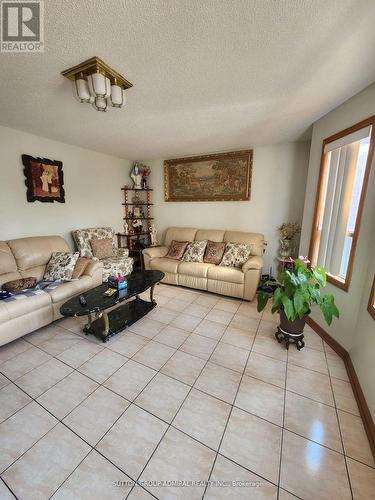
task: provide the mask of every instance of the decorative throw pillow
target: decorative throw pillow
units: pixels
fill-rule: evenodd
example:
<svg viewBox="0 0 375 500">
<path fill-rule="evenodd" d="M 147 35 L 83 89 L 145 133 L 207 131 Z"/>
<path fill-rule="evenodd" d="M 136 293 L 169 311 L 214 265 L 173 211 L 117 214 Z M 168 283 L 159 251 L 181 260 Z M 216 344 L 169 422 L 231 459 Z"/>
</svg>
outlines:
<svg viewBox="0 0 375 500">
<path fill-rule="evenodd" d="M 188 262 L 203 262 L 203 259 L 205 251 L 207 244 L 207 240 L 198 240 L 200 241 L 195 241 L 188 244 L 184 254 L 182 260 Z"/>
<path fill-rule="evenodd" d="M 166 257 L 169 258 L 176 260 L 180 260 L 183 256 L 187 246 L 189 242 L 185 241 L 180 241 L 172 240 L 167 254 Z"/>
<path fill-rule="evenodd" d="M 215 242 L 208 240 L 204 257 L 204 262 L 219 265 L 222 259 L 225 250 L 226 244 L 225 242 Z"/>
<path fill-rule="evenodd" d="M 70 281 L 77 261 L 79 256 L 78 252 L 74 253 L 66 252 L 53 252 L 51 258 L 46 267 L 43 280 L 46 281 L 55 281 L 59 280 L 66 281 Z"/>
<path fill-rule="evenodd" d="M 93 256 L 100 260 L 101 259 L 107 258 L 113 256 L 112 238 L 104 238 L 102 239 L 91 239 L 90 242 L 93 254 Z"/>
<path fill-rule="evenodd" d="M 26 289 L 33 288 L 36 286 L 36 281 L 37 281 L 35 277 L 29 277 L 27 278 L 23 278 L 10 281 L 3 284 L 2 287 L 3 290 L 11 293 L 15 293 L 15 292 Z"/>
<path fill-rule="evenodd" d="M 236 267 L 240 267 L 249 259 L 251 252 L 251 245 L 232 243 L 230 242 L 226 244 L 225 252 L 222 260 L 220 266 Z"/>
<path fill-rule="evenodd" d="M 90 259 L 83 257 L 79 257 L 74 268 L 72 275 L 72 279 L 77 279 L 82 275 L 85 270 L 87 266 L 90 261 Z"/>
</svg>

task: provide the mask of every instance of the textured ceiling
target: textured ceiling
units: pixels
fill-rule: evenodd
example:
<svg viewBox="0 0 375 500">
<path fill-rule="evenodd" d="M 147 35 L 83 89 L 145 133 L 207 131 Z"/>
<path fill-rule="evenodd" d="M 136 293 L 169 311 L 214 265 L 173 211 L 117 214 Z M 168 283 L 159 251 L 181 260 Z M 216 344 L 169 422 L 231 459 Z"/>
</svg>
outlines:
<svg viewBox="0 0 375 500">
<path fill-rule="evenodd" d="M 312 122 L 375 80 L 375 0 L 46 0 L 45 5 L 45 52 L 41 54 L 0 54 L 0 124 L 126 158 L 159 158 L 243 148 L 306 138 Z M 127 93 L 127 106 L 121 110 L 113 109 L 104 114 L 74 100 L 71 83 L 60 75 L 61 71 L 86 59 L 96 54 L 135 84 Z"/>
</svg>

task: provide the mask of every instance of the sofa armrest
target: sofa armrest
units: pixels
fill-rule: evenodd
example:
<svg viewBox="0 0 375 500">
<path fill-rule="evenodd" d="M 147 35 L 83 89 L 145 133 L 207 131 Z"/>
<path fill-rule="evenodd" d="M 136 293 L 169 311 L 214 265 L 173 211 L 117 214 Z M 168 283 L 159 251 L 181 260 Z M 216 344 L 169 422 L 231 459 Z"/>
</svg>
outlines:
<svg viewBox="0 0 375 500">
<path fill-rule="evenodd" d="M 154 247 L 146 248 L 142 250 L 143 255 L 151 259 L 160 257 L 164 257 L 168 252 L 168 247 L 164 246 L 160 246 L 158 247 Z"/>
<path fill-rule="evenodd" d="M 90 260 L 83 273 L 84 276 L 88 276 L 93 277 L 93 275 L 97 273 L 98 271 L 103 269 L 103 263 L 97 260 L 91 259 Z"/>
<path fill-rule="evenodd" d="M 242 269 L 242 270 L 245 274 L 249 269 L 256 270 L 261 270 L 263 267 L 263 257 L 259 256 L 252 256 L 243 264 Z"/>
<path fill-rule="evenodd" d="M 116 255 L 120 257 L 128 257 L 129 255 L 129 250 L 126 248 L 117 248 L 116 251 Z"/>
</svg>

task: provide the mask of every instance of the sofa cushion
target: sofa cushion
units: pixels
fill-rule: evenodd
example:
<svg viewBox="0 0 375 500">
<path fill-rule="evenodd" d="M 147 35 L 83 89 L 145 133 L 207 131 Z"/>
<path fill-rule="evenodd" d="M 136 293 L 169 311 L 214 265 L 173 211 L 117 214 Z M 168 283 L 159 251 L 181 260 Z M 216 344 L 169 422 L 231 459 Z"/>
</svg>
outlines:
<svg viewBox="0 0 375 500">
<path fill-rule="evenodd" d="M 229 242 L 226 246 L 222 261 L 221 260 L 220 266 L 235 267 L 239 268 L 248 260 L 251 254 L 251 247 L 253 246 L 239 243 L 233 243 Z"/>
<path fill-rule="evenodd" d="M 110 238 L 94 238 L 90 240 L 90 243 L 92 251 L 94 257 L 100 260 L 106 258 L 113 256 L 113 254 L 112 239 Z"/>
<path fill-rule="evenodd" d="M 2 285 L 2 289 L 8 292 L 13 293 L 26 289 L 33 288 L 36 286 L 36 278 L 34 277 L 30 277 L 26 278 L 21 278 L 7 282 Z"/>
<path fill-rule="evenodd" d="M 64 281 L 71 280 L 74 269 L 79 256 L 78 252 L 74 253 L 68 252 L 53 252 L 52 256 L 49 262 L 48 262 L 44 276 L 44 281 L 53 281 L 62 280 Z"/>
<path fill-rule="evenodd" d="M 190 242 L 195 240 L 195 236 L 197 231 L 195 228 L 183 227 L 170 227 L 166 232 L 164 244 L 165 246 L 169 247 L 172 241 L 172 240 L 181 241 L 186 241 Z"/>
<path fill-rule="evenodd" d="M 15 259 L 9 246 L 5 241 L 0 241 L 0 287 L 4 283 L 12 280 L 21 278 L 21 276 L 17 269 L 17 265 Z"/>
<path fill-rule="evenodd" d="M 207 278 L 207 273 L 209 268 L 214 266 L 213 264 L 193 262 L 181 262 L 178 267 L 178 274 Z"/>
<path fill-rule="evenodd" d="M 92 249 L 90 244 L 90 240 L 95 238 L 97 239 L 108 238 L 112 239 L 113 254 L 115 251 L 115 234 L 114 230 L 110 227 L 97 227 L 95 228 L 89 228 L 76 230 L 72 231 L 73 238 L 75 242 L 81 257 L 85 257 L 92 258 L 93 256 Z"/>
<path fill-rule="evenodd" d="M 263 256 L 264 250 L 264 235 L 259 233 L 255 233 L 235 231 L 226 231 L 224 235 L 223 241 L 227 242 L 247 244 L 248 245 L 252 245 L 252 249 L 251 253 L 252 255 Z"/>
<path fill-rule="evenodd" d="M 207 244 L 207 240 L 196 240 L 198 241 L 191 242 L 188 244 L 184 254 L 182 260 L 186 262 L 203 262 L 203 259 L 205 251 Z"/>
<path fill-rule="evenodd" d="M 225 242 L 220 242 L 208 241 L 204 257 L 204 262 L 219 265 L 222 259 L 225 250 L 226 244 Z"/>
<path fill-rule="evenodd" d="M 84 272 L 89 263 L 93 261 L 90 259 L 83 257 L 79 257 L 74 268 L 72 275 L 72 279 L 78 279 Z"/>
<path fill-rule="evenodd" d="M 234 283 L 238 283 L 239 284 L 244 283 L 244 273 L 240 269 L 232 267 L 213 266 L 208 269 L 207 277 L 212 280 L 216 280 Z"/>
<path fill-rule="evenodd" d="M 47 289 L 47 292 L 50 296 L 53 303 L 56 303 L 62 301 L 66 301 L 72 297 L 81 293 L 89 289 L 92 282 L 91 277 L 87 276 L 82 276 L 77 280 L 63 283 L 56 287 L 50 290 Z"/>
<path fill-rule="evenodd" d="M 177 274 L 178 268 L 180 262 L 174 259 L 170 259 L 166 257 L 161 257 L 159 258 L 155 258 L 150 261 L 150 266 L 152 270 L 161 270 L 159 271 L 175 274 Z"/>
<path fill-rule="evenodd" d="M 218 230 L 202 229 L 198 229 L 195 235 L 195 240 L 210 240 L 214 242 L 223 242 L 223 240 L 225 232 L 224 230 Z"/>
<path fill-rule="evenodd" d="M 38 291 L 40 292 L 30 296 L 22 295 L 17 295 L 5 300 L 0 301 L 0 323 L 4 322 L 35 311 L 51 304 L 51 297 L 46 291 Z"/>
<path fill-rule="evenodd" d="M 187 247 L 188 243 L 187 241 L 180 241 L 172 240 L 168 252 L 166 256 L 168 258 L 177 260 L 181 260 Z"/>
</svg>

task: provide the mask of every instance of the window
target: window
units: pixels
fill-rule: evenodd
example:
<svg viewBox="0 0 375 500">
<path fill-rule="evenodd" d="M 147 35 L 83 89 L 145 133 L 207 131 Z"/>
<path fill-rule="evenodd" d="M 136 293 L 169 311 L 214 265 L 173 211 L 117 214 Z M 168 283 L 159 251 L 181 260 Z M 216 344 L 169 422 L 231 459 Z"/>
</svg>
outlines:
<svg viewBox="0 0 375 500">
<path fill-rule="evenodd" d="M 328 281 L 345 290 L 349 289 L 355 252 L 373 153 L 373 144 L 375 132 L 375 116 L 366 120 L 323 141 L 323 147 L 316 205 L 312 230 L 309 253 L 312 264 L 324 267 L 327 272 Z"/>
<path fill-rule="evenodd" d="M 375 276 L 374 279 L 368 305 L 368 311 L 375 321 Z"/>
</svg>

